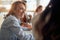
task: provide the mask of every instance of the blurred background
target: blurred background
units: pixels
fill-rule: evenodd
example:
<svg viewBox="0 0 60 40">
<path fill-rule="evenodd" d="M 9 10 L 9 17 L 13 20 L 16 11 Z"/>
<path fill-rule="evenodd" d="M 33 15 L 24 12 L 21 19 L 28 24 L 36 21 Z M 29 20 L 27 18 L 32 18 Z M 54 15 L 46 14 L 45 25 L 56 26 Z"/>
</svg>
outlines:
<svg viewBox="0 0 60 40">
<path fill-rule="evenodd" d="M 43 11 L 48 4 L 50 0 L 22 0 L 24 1 L 26 1 L 27 7 L 26 14 L 28 15 L 32 15 L 32 18 L 34 13 L 34 12 L 37 6 L 42 5 L 43 7 Z M 21 0 L 0 0 L 0 27 L 4 19 L 4 17 L 8 12 L 10 8 L 12 3 L 16 1 L 21 1 Z"/>
</svg>

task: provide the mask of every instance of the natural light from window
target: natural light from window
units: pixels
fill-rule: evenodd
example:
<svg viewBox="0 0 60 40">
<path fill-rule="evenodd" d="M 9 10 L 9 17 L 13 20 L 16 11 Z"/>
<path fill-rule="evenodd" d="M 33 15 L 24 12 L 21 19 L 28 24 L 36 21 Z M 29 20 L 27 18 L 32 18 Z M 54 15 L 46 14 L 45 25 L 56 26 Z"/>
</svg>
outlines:
<svg viewBox="0 0 60 40">
<path fill-rule="evenodd" d="M 48 4 L 50 1 L 51 0 L 40 0 L 40 5 L 44 6 L 43 7 L 44 10 L 45 8 Z"/>
</svg>

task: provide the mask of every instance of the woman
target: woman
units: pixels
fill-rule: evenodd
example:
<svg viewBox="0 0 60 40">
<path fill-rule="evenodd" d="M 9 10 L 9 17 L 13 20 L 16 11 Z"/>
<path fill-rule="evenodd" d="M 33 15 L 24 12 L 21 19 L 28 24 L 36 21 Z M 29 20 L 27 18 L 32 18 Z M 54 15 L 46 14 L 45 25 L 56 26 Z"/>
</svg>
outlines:
<svg viewBox="0 0 60 40">
<path fill-rule="evenodd" d="M 1 35 L 0 40 L 19 40 L 17 39 L 22 40 L 32 40 L 32 37 L 34 37 L 30 34 L 28 34 L 24 33 L 22 26 L 20 25 L 21 23 L 21 19 L 23 18 L 25 10 L 26 10 L 26 6 L 25 2 L 17 1 L 13 3 L 11 8 L 7 15 L 6 15 L 5 19 L 2 24 L 1 29 Z"/>
<path fill-rule="evenodd" d="M 39 5 L 36 9 L 34 15 L 35 17 L 38 13 L 39 15 L 42 11 L 42 7 L 43 9 L 42 5 Z"/>
<path fill-rule="evenodd" d="M 33 28 L 34 37 L 35 35 L 35 40 L 60 40 L 60 30 L 59 32 L 60 28 L 60 18 L 59 20 L 60 16 L 60 7 L 59 3 L 60 5 L 60 0 L 51 0 L 47 7 L 46 8 L 41 14 L 34 17 L 32 23 L 34 30 Z"/>
<path fill-rule="evenodd" d="M 22 23 L 20 25 L 23 26 L 24 28 L 28 28 L 28 30 L 32 30 L 32 25 L 28 24 L 31 21 L 31 16 L 26 16 L 25 14 L 22 20 Z M 28 18 L 30 19 L 28 20 Z M 29 21 L 29 22 L 28 21 Z"/>
</svg>

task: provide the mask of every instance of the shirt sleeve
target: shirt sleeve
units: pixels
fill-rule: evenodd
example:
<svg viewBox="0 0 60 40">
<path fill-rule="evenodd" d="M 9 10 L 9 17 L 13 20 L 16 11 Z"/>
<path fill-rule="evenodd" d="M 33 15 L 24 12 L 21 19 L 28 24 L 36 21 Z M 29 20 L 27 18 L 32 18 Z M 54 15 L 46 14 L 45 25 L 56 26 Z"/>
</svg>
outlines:
<svg viewBox="0 0 60 40">
<path fill-rule="evenodd" d="M 25 31 L 29 31 L 31 30 L 26 27 L 22 27 L 23 30 Z"/>
<path fill-rule="evenodd" d="M 10 23 L 9 26 L 9 30 L 13 33 L 17 35 L 18 39 L 23 40 L 34 40 L 33 35 L 31 34 L 26 34 L 23 30 L 19 24 L 17 20 L 12 20 L 8 23 Z"/>
</svg>

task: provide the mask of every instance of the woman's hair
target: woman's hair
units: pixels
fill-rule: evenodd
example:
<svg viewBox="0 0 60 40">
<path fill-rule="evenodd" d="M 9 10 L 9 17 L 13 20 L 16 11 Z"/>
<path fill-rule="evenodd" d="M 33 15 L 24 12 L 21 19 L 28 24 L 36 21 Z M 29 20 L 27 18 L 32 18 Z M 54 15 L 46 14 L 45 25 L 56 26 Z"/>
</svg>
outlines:
<svg viewBox="0 0 60 40">
<path fill-rule="evenodd" d="M 36 9 L 35 13 L 36 12 L 38 11 L 39 8 L 40 10 L 42 7 L 42 5 L 39 5 Z"/>
<path fill-rule="evenodd" d="M 60 18 L 60 5 L 59 5 L 60 4 L 60 1 L 59 0 L 51 0 L 50 3 L 48 5 L 45 10 L 42 12 L 42 14 L 40 14 L 40 19 L 38 19 L 39 21 L 36 23 L 36 25 L 35 25 L 36 29 L 39 32 L 39 37 L 42 34 L 43 37 L 43 40 L 60 40 L 60 31 L 59 31 L 60 30 L 60 19 L 59 18 Z M 46 24 L 45 21 L 46 21 L 46 17 L 48 17 L 48 14 L 50 15 L 50 17 L 48 21 Z M 41 26 L 40 24 L 44 24 L 43 26 Z M 40 30 L 41 29 L 41 27 L 43 27 L 42 30 Z M 40 33 L 39 31 L 41 31 Z M 44 23 L 45 23 L 45 24 Z"/>
<path fill-rule="evenodd" d="M 17 1 L 13 3 L 10 10 L 6 16 L 5 17 L 5 18 L 10 15 L 16 15 L 14 14 L 16 10 L 16 9 L 19 4 L 23 4 L 26 8 L 26 2 L 24 1 Z"/>
<path fill-rule="evenodd" d="M 28 15 L 27 20 L 28 23 L 31 23 L 32 15 Z"/>
</svg>

